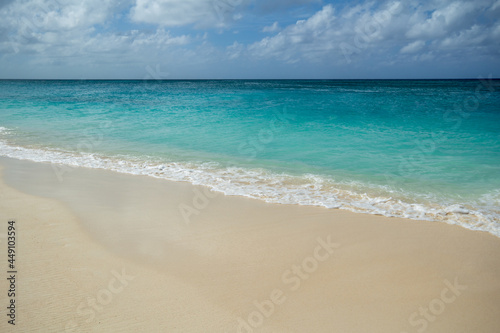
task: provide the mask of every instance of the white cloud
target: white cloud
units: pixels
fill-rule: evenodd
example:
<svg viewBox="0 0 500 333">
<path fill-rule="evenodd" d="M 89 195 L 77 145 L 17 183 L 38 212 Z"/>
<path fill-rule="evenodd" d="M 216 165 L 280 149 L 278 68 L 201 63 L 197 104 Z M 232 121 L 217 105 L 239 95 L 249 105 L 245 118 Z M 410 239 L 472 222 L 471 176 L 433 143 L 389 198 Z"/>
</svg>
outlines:
<svg viewBox="0 0 500 333">
<path fill-rule="evenodd" d="M 239 58 L 244 49 L 244 45 L 239 43 L 235 41 L 233 44 L 227 47 L 226 52 L 228 59 L 232 60 L 235 59 Z"/>
<path fill-rule="evenodd" d="M 168 63 L 170 67 L 164 70 L 175 75 L 177 68 L 195 76 L 199 73 L 232 73 L 233 67 L 255 76 L 263 73 L 267 78 L 279 70 L 295 73 L 299 70 L 307 76 L 311 67 L 322 75 L 326 75 L 324 68 L 335 68 L 348 74 L 360 68 L 367 69 L 404 64 L 413 68 L 420 62 L 440 64 L 461 63 L 460 68 L 472 61 L 485 66 L 500 63 L 500 0 L 459 1 L 455 0 L 386 0 L 382 1 L 362 0 L 354 4 L 316 6 L 319 0 L 256 0 L 249 6 L 250 0 L 25 0 L 0 2 L 0 69 L 2 76 L 8 69 L 15 78 L 14 67 L 27 73 L 58 68 L 65 74 L 72 65 L 77 73 L 93 67 L 98 75 L 114 67 L 120 68 L 120 74 L 133 73 L 133 68 L 139 67 L 143 76 L 145 66 Z M 232 34 L 219 28 L 233 27 Z M 291 17 L 295 17 L 293 24 L 284 25 Z M 262 22 L 274 22 L 264 28 Z M 216 31 L 199 29 L 216 27 Z M 267 32 L 267 36 L 262 38 L 261 32 Z"/>
<path fill-rule="evenodd" d="M 415 41 L 407 45 L 401 49 L 401 53 L 414 53 L 421 50 L 425 43 L 424 41 L 418 40 L 419 41 Z"/>
<path fill-rule="evenodd" d="M 492 6 L 496 6 L 492 0 L 480 0 L 473 2 L 456 1 L 420 2 L 413 0 L 406 2 L 388 0 L 381 4 L 366 2 L 353 6 L 346 6 L 339 12 L 331 5 L 327 5 L 306 20 L 302 20 L 286 27 L 276 34 L 265 38 L 249 46 L 250 53 L 261 58 L 275 58 L 287 61 L 305 60 L 310 61 L 327 61 L 331 63 L 349 63 L 355 58 L 368 60 L 372 62 L 384 59 L 394 61 L 406 61 L 406 55 L 432 50 L 416 60 L 453 56 L 459 58 L 461 54 L 449 52 L 471 46 L 478 46 L 478 48 L 467 52 L 481 52 L 488 48 L 493 52 L 498 52 L 500 43 L 496 33 L 497 26 L 481 18 L 482 14 L 487 13 Z M 391 50 L 400 50 L 399 55 Z"/>
<path fill-rule="evenodd" d="M 440 43 L 441 46 L 445 48 L 458 48 L 466 46 L 470 46 L 479 45 L 488 37 L 480 26 L 474 24 L 470 29 L 464 30 L 443 39 Z"/>
<path fill-rule="evenodd" d="M 53 31 L 77 29 L 91 26 L 97 24 L 104 23 L 111 14 L 113 9 L 120 5 L 118 0 L 90 0 L 86 1 L 68 0 L 61 2 L 54 0 L 31 0 L 16 2 L 2 8 L 0 12 L 3 23 L 12 27 L 21 26 L 32 30 Z"/>
<path fill-rule="evenodd" d="M 175 26 L 194 25 L 201 28 L 215 26 L 221 27 L 225 26 L 228 22 L 240 19 L 242 16 L 237 12 L 242 6 L 244 0 L 137 0 L 131 11 L 131 19 L 136 22 L 154 24 L 162 26 Z"/>
<path fill-rule="evenodd" d="M 280 29 L 279 25 L 277 21 L 272 24 L 273 25 L 267 26 L 265 26 L 262 30 L 262 32 L 276 32 L 280 30 L 281 28 Z"/>
<path fill-rule="evenodd" d="M 492 5 L 491 10 L 495 11 L 494 10 L 500 9 L 500 0 L 498 0 Z"/>
<path fill-rule="evenodd" d="M 315 54 L 323 52 L 334 47 L 328 42 L 329 36 L 335 33 L 331 28 L 334 18 L 334 10 L 331 5 L 327 5 L 321 10 L 306 20 L 299 20 L 293 25 L 289 26 L 273 37 L 267 37 L 249 46 L 250 52 L 259 57 L 265 57 L 274 56 L 289 62 L 296 62 L 296 55 L 300 54 L 304 55 L 313 53 Z"/>
<path fill-rule="evenodd" d="M 267 37 L 253 44 L 248 49 L 257 56 L 264 57 L 274 56 L 287 61 L 301 58 L 315 61 L 327 58 L 343 58 L 340 47 L 341 43 L 349 43 L 352 48 L 358 49 L 360 44 L 374 43 L 382 38 L 382 28 L 386 28 L 391 21 L 393 16 L 392 12 L 397 10 L 399 4 L 395 2 L 375 12 L 370 11 L 374 3 L 345 8 L 342 12 L 336 13 L 333 5 L 327 5 L 306 20 L 301 20 L 285 28 L 275 36 Z"/>
<path fill-rule="evenodd" d="M 424 20 L 420 20 L 409 29 L 405 35 L 409 38 L 435 38 L 442 37 L 451 32 L 467 25 L 474 19 L 474 16 L 481 7 L 481 2 L 474 2 L 470 1 L 464 2 L 460 2 L 456 1 L 449 4 L 443 8 L 439 8 L 434 10 L 430 18 Z M 420 17 L 423 13 L 418 12 Z"/>
<path fill-rule="evenodd" d="M 0 21 L 0 31 L 5 31 L 5 38 L 0 39 L 0 65 L 8 63 L 13 64 L 23 60 L 16 72 L 26 71 L 28 76 L 36 72 L 43 72 L 45 68 L 66 68 L 60 75 L 64 77 L 73 73 L 78 73 L 95 71 L 94 75 L 99 76 L 116 68 L 121 68 L 113 75 L 126 76 L 139 67 L 139 76 L 146 75 L 144 67 L 148 64 L 152 66 L 166 61 L 171 62 L 194 61 L 189 55 L 189 48 L 195 47 L 203 42 L 203 35 L 194 37 L 187 34 L 174 35 L 163 28 L 158 28 L 151 31 L 127 30 L 121 33 L 113 29 L 109 31 L 101 29 L 112 21 L 115 13 L 128 9 L 120 1 L 102 0 L 92 0 L 81 2 L 68 0 L 64 3 L 53 0 L 31 0 L 23 2 L 15 2 L 0 8 L 0 16 L 7 19 Z M 78 74 L 80 78 L 84 74 Z"/>
<path fill-rule="evenodd" d="M 67 0 L 63 3 L 56 0 L 31 0 L 23 2 L 16 2 L 4 7 L 0 7 L 0 15 L 6 19 L 0 23 L 0 27 L 9 32 L 9 43 L 14 44 L 15 48 L 35 49 L 39 52 L 49 51 L 51 49 L 60 49 L 64 47 L 77 47 L 77 51 L 98 44 L 102 51 L 120 48 L 126 45 L 136 47 L 147 45 L 161 48 L 167 45 L 184 45 L 190 42 L 191 38 L 187 35 L 173 36 L 162 28 L 149 33 L 140 32 L 133 30 L 120 34 L 114 33 L 97 33 L 96 25 L 104 26 L 112 19 L 114 12 L 125 9 L 121 1 L 117 0 L 89 0 L 85 1 Z"/>
</svg>

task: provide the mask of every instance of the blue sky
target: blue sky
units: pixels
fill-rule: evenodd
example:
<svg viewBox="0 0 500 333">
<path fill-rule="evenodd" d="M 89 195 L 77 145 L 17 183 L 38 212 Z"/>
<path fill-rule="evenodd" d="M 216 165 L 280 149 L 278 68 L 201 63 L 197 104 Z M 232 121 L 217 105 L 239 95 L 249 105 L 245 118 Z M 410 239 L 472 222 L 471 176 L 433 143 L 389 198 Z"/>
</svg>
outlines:
<svg viewBox="0 0 500 333">
<path fill-rule="evenodd" d="M 474 78 L 487 76 L 500 77 L 500 0 L 455 1 L 451 0 L 366 1 L 276 0 L 78 0 L 0 0 L 0 78 L 150 79 L 261 78 L 337 79 L 368 78 Z"/>
</svg>

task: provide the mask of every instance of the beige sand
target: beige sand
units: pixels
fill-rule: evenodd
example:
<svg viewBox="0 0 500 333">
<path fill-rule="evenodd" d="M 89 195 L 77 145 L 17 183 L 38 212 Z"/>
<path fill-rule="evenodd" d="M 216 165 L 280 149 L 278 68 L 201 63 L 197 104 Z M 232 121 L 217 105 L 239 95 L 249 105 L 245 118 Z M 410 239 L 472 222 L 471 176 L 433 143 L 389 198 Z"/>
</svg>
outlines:
<svg viewBox="0 0 500 333">
<path fill-rule="evenodd" d="M 16 327 L 9 325 L 3 309 L 0 324 L 0 331 L 76 332 L 245 332 L 498 332 L 500 328 L 500 239 L 490 235 L 440 223 L 387 218 L 312 207 L 274 205 L 239 197 L 215 196 L 204 188 L 145 177 L 124 175 L 100 170 L 72 169 L 59 180 L 50 165 L 0 158 L 4 180 L 0 185 L 0 258 L 2 273 L 6 271 L 6 228 L 8 219 L 15 219 L 18 231 Z M 2 309 L 8 304 L 6 278 L 0 284 L 0 302 Z"/>
</svg>

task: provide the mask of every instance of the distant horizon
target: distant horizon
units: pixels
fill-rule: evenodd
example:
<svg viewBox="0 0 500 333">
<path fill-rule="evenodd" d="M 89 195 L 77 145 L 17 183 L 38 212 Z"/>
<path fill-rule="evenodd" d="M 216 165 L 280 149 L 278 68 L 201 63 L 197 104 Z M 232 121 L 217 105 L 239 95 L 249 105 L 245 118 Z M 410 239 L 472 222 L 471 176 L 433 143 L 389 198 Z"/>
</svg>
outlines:
<svg viewBox="0 0 500 333">
<path fill-rule="evenodd" d="M 256 78 L 237 78 L 233 79 L 225 78 L 209 78 L 185 79 L 181 78 L 163 79 L 138 79 L 126 78 L 122 79 L 110 78 L 99 78 L 77 79 L 66 78 L 60 79 L 55 78 L 45 79 L 4 78 L 0 78 L 0 81 L 149 81 L 153 82 L 164 81 L 466 81 L 489 80 L 500 80 L 500 77 L 480 77 L 476 78 L 362 78 L 346 79 L 342 78 L 324 79 L 311 78 L 283 79 L 274 79 L 266 78 L 262 79 Z"/>
</svg>

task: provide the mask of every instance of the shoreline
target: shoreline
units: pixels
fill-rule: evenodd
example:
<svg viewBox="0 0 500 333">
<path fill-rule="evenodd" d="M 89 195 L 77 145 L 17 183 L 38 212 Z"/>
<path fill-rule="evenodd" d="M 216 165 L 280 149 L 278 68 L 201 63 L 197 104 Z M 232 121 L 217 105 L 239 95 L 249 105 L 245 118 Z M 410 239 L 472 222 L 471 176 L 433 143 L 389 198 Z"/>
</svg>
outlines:
<svg viewBox="0 0 500 333">
<path fill-rule="evenodd" d="M 103 170 L 76 168 L 59 182 L 50 165 L 1 157 L 2 179 L 0 186 L 0 216 L 1 220 L 16 219 L 19 229 L 19 288 L 23 289 L 18 310 L 18 328 L 42 328 L 60 331 L 76 323 L 78 331 L 99 331 L 266 332 L 367 332 L 416 332 L 425 328 L 425 332 L 491 332 L 500 326 L 500 239 L 490 234 L 443 223 L 393 218 L 306 206 L 271 204 L 248 198 L 215 194 L 200 186 Z M 94 299 L 95 305 L 85 303 L 86 299 Z M 422 307 L 427 308 L 427 315 L 419 312 Z M 0 286 L 6 291 L 6 280 Z M 7 327 L 4 319 L 0 327 Z"/>
<path fill-rule="evenodd" d="M 379 184 L 359 183 L 360 187 L 354 190 L 346 183 L 330 183 L 329 179 L 319 175 L 312 175 L 320 180 L 311 180 L 305 175 L 278 174 L 268 170 L 238 168 L 233 170 L 210 166 L 205 169 L 204 164 L 182 162 L 136 161 L 90 153 L 79 155 L 69 151 L 49 150 L 19 146 L 11 146 L 0 141 L 0 147 L 7 158 L 16 159 L 38 163 L 53 163 L 53 171 L 59 181 L 64 180 L 66 174 L 75 168 L 82 167 L 97 170 L 103 170 L 136 176 L 145 176 L 172 182 L 185 182 L 213 190 L 224 195 L 245 197 L 273 204 L 296 205 L 334 209 L 339 209 L 350 212 L 423 221 L 438 222 L 461 226 L 470 230 L 484 231 L 500 238 L 498 210 L 482 207 L 477 198 L 471 203 L 466 200 L 454 201 L 449 198 L 437 200 L 426 199 L 423 193 L 399 191 L 391 192 Z M 89 144 L 99 145 L 98 141 Z M 395 175 L 385 174 L 389 178 Z"/>
</svg>

